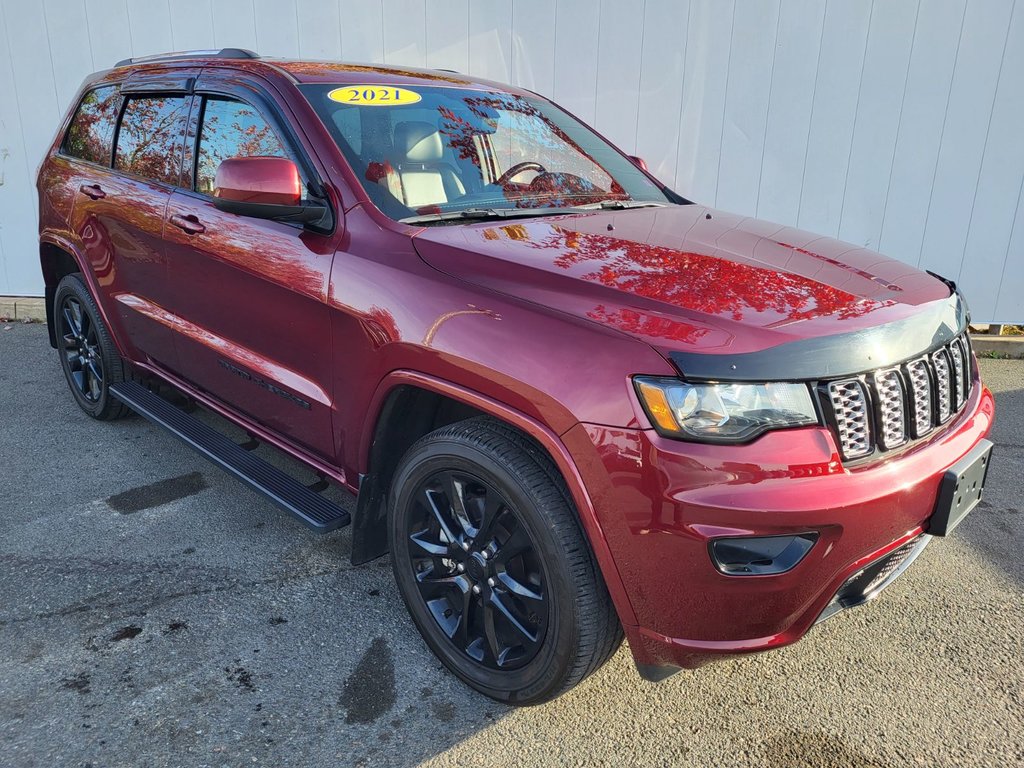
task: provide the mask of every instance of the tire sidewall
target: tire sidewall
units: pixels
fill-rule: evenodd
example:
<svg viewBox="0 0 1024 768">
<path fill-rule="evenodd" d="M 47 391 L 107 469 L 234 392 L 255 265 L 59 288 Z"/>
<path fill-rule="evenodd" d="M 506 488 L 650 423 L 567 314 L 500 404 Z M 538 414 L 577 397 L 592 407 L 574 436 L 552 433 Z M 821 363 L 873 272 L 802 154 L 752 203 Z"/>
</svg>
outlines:
<svg viewBox="0 0 1024 768">
<path fill-rule="evenodd" d="M 487 453 L 470 444 L 448 437 L 415 445 L 403 459 L 396 473 L 389 496 L 389 542 L 396 581 L 412 617 L 430 648 L 447 667 L 467 683 L 495 698 L 511 703 L 542 699 L 559 688 L 573 660 L 578 634 L 577 603 L 565 557 L 533 495 L 521 480 Z M 496 486 L 529 533 L 541 563 L 549 609 L 545 639 L 536 657 L 519 669 L 505 671 L 488 669 L 476 663 L 453 645 L 437 624 L 424 602 L 415 583 L 407 541 L 408 519 L 413 494 L 421 482 L 438 470 L 458 470 L 477 475 Z"/>
<path fill-rule="evenodd" d="M 93 418 L 101 419 L 108 410 L 111 397 L 109 390 L 112 374 L 120 361 L 97 307 L 89 291 L 81 277 L 76 274 L 70 274 L 63 278 L 58 285 L 54 297 L 54 315 L 55 333 L 60 354 L 60 363 L 69 387 L 76 402 L 80 408 Z M 96 327 L 96 336 L 103 368 L 103 379 L 99 398 L 94 402 L 85 398 L 73 379 L 68 361 L 61 342 L 62 304 L 69 295 L 77 299 L 83 311 L 88 313 L 89 319 Z"/>
</svg>

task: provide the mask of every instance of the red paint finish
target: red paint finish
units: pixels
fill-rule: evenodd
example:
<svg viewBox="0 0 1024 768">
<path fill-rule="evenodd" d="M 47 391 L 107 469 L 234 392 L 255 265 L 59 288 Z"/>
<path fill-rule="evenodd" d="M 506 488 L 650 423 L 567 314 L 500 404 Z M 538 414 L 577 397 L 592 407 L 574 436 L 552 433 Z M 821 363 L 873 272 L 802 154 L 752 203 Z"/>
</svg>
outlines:
<svg viewBox="0 0 1024 768">
<path fill-rule="evenodd" d="M 114 69 L 89 80 L 145 91 L 144 83 L 195 84 L 181 156 L 149 158 L 164 170 L 180 163 L 179 183 L 154 182 L 67 157 L 59 149 L 67 117 L 38 175 L 41 243 L 61 249 L 75 261 L 94 294 L 124 356 L 353 490 L 356 476 L 369 470 L 369 451 L 380 408 L 396 386 L 418 386 L 466 403 L 530 433 L 551 455 L 565 478 L 636 657 L 640 663 L 696 666 L 718 655 L 765 649 L 791 642 L 805 633 L 840 584 L 861 564 L 921 531 L 934 505 L 940 475 L 988 433 L 994 415 L 991 394 L 979 385 L 957 419 L 909 448 L 858 466 L 843 466 L 828 428 L 818 427 L 772 432 L 744 446 L 702 445 L 657 437 L 637 403 L 632 375 L 678 376 L 666 355 L 674 351 L 720 354 L 765 350 L 793 340 L 833 335 L 908 318 L 949 296 L 944 283 L 864 248 L 695 205 L 571 214 L 505 222 L 422 227 L 397 223 L 372 204 L 361 180 L 388 176 L 382 163 L 355 173 L 296 83 L 378 83 L 473 88 L 525 95 L 521 90 L 449 73 L 303 62 L 209 59 Z M 317 228 L 226 213 L 196 187 L 196 142 L 203 96 L 241 100 L 266 117 L 289 150 L 289 157 L 228 159 L 215 179 L 222 196 L 294 205 L 302 182 L 315 178 L 333 213 L 331 226 Z M 724 577 L 709 562 L 708 540 L 719 535 L 766 534 L 817 531 L 820 539 L 804 561 L 785 575 L 750 578 Z M 42 266 L 49 289 L 60 279 L 60 263 L 46 247 Z"/>
<path fill-rule="evenodd" d="M 892 459 L 856 469 L 842 468 L 829 430 L 815 427 L 770 433 L 747 446 L 691 445 L 661 438 L 652 430 L 632 430 L 580 424 L 563 436 L 590 493 L 600 525 L 623 580 L 639 625 L 627 630 L 633 651 L 641 663 L 698 666 L 718 654 L 762 650 L 794 642 L 806 632 L 843 582 L 865 564 L 922 531 L 933 509 L 942 473 L 990 432 L 994 410 L 991 392 L 979 385 L 961 414 L 948 428 Z M 710 539 L 721 536 L 793 534 L 816 530 L 821 536 L 806 558 L 791 571 L 774 577 L 728 577 L 716 571 L 707 552 Z"/>
<path fill-rule="evenodd" d="M 214 196 L 229 200 L 272 205 L 297 206 L 301 201 L 301 182 L 296 164 L 285 157 L 229 157 L 217 167 Z"/>
</svg>

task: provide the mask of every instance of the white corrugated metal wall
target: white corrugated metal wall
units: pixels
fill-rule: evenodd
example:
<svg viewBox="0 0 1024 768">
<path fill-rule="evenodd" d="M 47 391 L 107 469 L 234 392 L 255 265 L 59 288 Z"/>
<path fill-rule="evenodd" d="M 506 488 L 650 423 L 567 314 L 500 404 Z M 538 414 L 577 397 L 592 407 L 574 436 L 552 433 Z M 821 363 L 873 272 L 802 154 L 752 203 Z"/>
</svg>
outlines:
<svg viewBox="0 0 1024 768">
<path fill-rule="evenodd" d="M 527 87 L 552 97 L 630 152 L 644 155 L 653 171 L 686 196 L 723 208 L 841 237 L 952 277 L 962 284 L 978 321 L 1022 322 L 1024 312 L 1024 2 L 1008 0 L 423 0 L 0 0 L 0 294 L 35 295 L 43 290 L 36 259 L 33 173 L 58 121 L 84 75 L 124 57 L 170 50 L 235 46 L 275 55 L 450 68 Z"/>
</svg>

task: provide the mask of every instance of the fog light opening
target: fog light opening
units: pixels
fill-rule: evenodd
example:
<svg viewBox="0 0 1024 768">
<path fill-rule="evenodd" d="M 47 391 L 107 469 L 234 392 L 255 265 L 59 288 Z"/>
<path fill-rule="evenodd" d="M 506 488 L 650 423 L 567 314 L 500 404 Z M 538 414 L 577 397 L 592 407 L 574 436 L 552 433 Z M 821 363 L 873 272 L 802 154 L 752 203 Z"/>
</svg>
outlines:
<svg viewBox="0 0 1024 768">
<path fill-rule="evenodd" d="M 709 552 L 715 567 L 724 574 L 732 576 L 774 575 L 786 572 L 795 567 L 806 555 L 818 539 L 818 532 L 809 532 L 801 534 L 759 537 L 734 537 L 715 539 L 710 543 Z"/>
</svg>

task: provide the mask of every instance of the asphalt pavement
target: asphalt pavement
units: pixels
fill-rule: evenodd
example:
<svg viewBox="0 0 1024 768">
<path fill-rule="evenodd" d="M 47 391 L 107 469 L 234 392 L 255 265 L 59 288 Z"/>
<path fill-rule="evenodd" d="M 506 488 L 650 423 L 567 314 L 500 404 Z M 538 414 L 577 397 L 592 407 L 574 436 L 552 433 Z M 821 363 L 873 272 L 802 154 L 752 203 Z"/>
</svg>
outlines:
<svg viewBox="0 0 1024 768">
<path fill-rule="evenodd" d="M 355 569 L 349 564 L 350 534 L 345 530 L 319 538 L 139 416 L 108 424 L 91 421 L 75 407 L 42 325 L 0 325 L 0 766 L 266 766 L 665 765 L 708 766 L 1024 766 L 1024 361 L 983 360 L 981 370 L 997 399 L 996 451 L 984 504 L 947 539 L 935 541 L 901 578 L 871 605 L 839 614 L 792 647 L 677 674 L 660 685 L 637 677 L 625 646 L 597 675 L 551 704 L 520 710 L 503 707 L 466 688 L 444 671 L 420 640 L 393 585 L 388 558 Z"/>
</svg>

